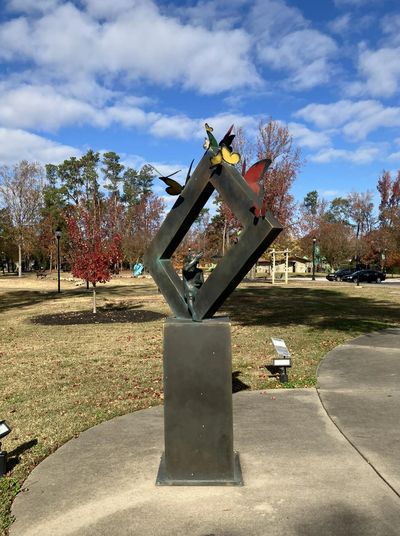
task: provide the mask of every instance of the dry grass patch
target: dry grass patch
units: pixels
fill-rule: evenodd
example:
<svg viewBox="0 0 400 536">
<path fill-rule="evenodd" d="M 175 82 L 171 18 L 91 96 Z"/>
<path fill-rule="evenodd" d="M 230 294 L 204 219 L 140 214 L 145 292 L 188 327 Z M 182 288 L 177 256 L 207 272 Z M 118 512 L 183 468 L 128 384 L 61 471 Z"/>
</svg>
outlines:
<svg viewBox="0 0 400 536">
<path fill-rule="evenodd" d="M 0 278 L 0 357 L 2 380 L 0 416 L 8 421 L 13 430 L 4 442 L 12 469 L 0 484 L 0 534 L 4 534 L 10 521 L 9 512 L 10 503 L 20 484 L 35 465 L 63 443 L 91 426 L 119 415 L 162 403 L 162 321 L 170 313 L 166 303 L 151 280 L 120 277 L 98 289 L 98 315 L 91 314 L 91 292 L 71 281 L 62 280 L 62 294 L 57 294 L 55 277 L 39 278 Z M 334 347 L 359 334 L 381 328 L 400 324 L 400 289 L 374 285 L 359 287 L 336 283 L 292 283 L 273 287 L 262 283 L 241 285 L 226 303 L 222 313 L 231 316 L 232 327 L 234 390 L 282 387 L 275 379 L 271 379 L 264 365 L 271 364 L 273 353 L 270 336 L 283 337 L 292 353 L 294 366 L 290 372 L 290 386 L 313 386 L 316 381 L 316 367 L 323 356 Z"/>
</svg>

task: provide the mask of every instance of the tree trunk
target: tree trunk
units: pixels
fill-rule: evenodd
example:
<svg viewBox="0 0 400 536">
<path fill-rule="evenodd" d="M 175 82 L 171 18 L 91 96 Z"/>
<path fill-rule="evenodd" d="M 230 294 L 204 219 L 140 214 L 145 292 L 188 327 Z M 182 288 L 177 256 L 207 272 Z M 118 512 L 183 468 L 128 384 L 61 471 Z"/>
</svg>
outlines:
<svg viewBox="0 0 400 536">
<path fill-rule="evenodd" d="M 22 247 L 20 242 L 18 245 L 18 257 L 19 261 L 18 272 L 18 277 L 22 277 Z"/>
<path fill-rule="evenodd" d="M 222 256 L 224 256 L 226 247 L 226 222 L 224 222 L 223 231 L 223 235 L 222 252 Z"/>
<path fill-rule="evenodd" d="M 53 261 L 52 257 L 52 253 L 51 251 L 49 258 L 49 271 L 51 275 L 52 272 L 52 265 Z"/>
<path fill-rule="evenodd" d="M 94 283 L 93 286 L 93 312 L 95 315 L 97 311 L 96 306 L 96 287 Z"/>
</svg>

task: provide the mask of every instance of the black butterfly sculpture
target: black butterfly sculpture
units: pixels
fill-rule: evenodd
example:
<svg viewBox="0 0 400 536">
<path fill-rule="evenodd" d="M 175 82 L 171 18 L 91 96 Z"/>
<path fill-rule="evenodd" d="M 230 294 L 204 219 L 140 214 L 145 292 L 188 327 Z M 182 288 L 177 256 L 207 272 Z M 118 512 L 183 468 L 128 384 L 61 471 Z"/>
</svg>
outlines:
<svg viewBox="0 0 400 536">
<path fill-rule="evenodd" d="M 174 172 L 167 176 L 163 176 L 154 166 L 150 165 L 157 174 L 159 179 L 163 181 L 167 186 L 165 190 L 168 194 L 173 196 L 180 195 L 191 176 L 191 171 L 194 160 L 193 159 L 189 167 L 186 178 L 185 183 L 183 186 L 172 178 L 170 178 L 181 170 Z"/>
</svg>

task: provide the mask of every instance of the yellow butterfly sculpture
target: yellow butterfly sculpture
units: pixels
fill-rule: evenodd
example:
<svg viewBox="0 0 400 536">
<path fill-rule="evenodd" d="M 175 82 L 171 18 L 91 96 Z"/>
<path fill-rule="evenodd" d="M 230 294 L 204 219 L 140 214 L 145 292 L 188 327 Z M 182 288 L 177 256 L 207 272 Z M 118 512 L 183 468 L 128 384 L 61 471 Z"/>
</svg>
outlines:
<svg viewBox="0 0 400 536">
<path fill-rule="evenodd" d="M 212 165 L 215 166 L 220 165 L 223 161 L 232 165 L 234 165 L 240 162 L 240 154 L 232 151 L 232 142 L 235 136 L 232 132 L 233 128 L 233 125 L 229 128 L 223 139 L 218 143 L 212 133 L 213 129 L 206 122 L 205 126 L 207 137 L 203 146 L 206 150 L 210 147 L 215 148 L 219 148 L 219 152 L 210 159 Z"/>
<path fill-rule="evenodd" d="M 221 146 L 221 147 L 218 153 L 210 159 L 212 166 L 220 165 L 223 161 L 232 165 L 238 164 L 241 158 L 239 153 L 230 151 L 226 146 Z"/>
</svg>

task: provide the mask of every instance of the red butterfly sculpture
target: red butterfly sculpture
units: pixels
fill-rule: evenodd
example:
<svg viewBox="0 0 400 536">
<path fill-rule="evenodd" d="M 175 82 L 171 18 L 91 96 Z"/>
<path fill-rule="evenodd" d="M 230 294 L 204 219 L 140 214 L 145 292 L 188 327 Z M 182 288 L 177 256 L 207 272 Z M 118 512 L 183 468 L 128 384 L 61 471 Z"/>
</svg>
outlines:
<svg viewBox="0 0 400 536">
<path fill-rule="evenodd" d="M 255 203 L 251 209 L 254 213 L 255 217 L 265 217 L 266 210 L 265 191 L 264 182 L 265 174 L 272 161 L 271 159 L 267 158 L 259 161 L 254 164 L 246 171 L 245 170 L 246 164 L 244 160 L 242 171 L 245 180 L 251 189 L 255 194 Z"/>
</svg>

